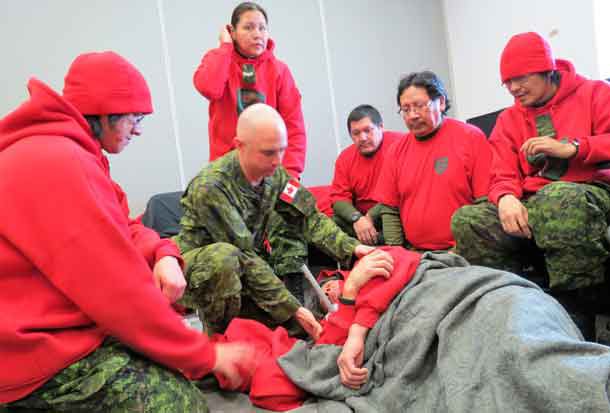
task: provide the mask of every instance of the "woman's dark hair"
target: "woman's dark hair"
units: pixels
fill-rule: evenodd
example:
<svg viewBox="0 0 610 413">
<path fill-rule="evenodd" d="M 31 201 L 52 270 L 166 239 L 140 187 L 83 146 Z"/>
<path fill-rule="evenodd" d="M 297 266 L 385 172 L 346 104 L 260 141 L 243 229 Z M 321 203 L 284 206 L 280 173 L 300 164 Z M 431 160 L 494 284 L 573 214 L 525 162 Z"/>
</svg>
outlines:
<svg viewBox="0 0 610 413">
<path fill-rule="evenodd" d="M 268 18 L 265 10 L 261 6 L 256 3 L 252 2 L 242 2 L 233 10 L 231 18 L 231 26 L 235 29 L 242 14 L 249 11 L 259 11 L 264 17 L 267 24 L 268 22 Z"/>
<path fill-rule="evenodd" d="M 402 78 L 399 83 L 397 95 L 397 102 L 400 107 L 400 97 L 406 88 L 413 86 L 426 89 L 428 95 L 431 100 L 435 100 L 441 96 L 445 97 L 445 110 L 441 113 L 445 114 L 451 107 L 449 98 L 448 98 L 446 90 L 442 82 L 435 73 L 428 71 L 424 71 L 420 72 L 414 72 Z"/>
</svg>

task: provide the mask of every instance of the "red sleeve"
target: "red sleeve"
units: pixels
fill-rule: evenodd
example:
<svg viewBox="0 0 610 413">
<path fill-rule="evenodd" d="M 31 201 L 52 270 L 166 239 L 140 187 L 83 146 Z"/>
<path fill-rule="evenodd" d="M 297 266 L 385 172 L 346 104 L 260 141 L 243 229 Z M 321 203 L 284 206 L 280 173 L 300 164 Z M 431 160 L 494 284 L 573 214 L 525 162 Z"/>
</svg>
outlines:
<svg viewBox="0 0 610 413">
<path fill-rule="evenodd" d="M 509 108 L 501 113 L 493 130 L 489 139 L 492 149 L 492 174 L 489 193 L 489 199 L 493 204 L 497 205 L 499 198 L 506 194 L 511 194 L 520 199 L 523 194 L 522 184 L 523 176 L 520 168 L 519 157 L 520 144 L 516 136 L 512 136 L 510 132 L 519 129 L 515 127 L 511 127 L 511 121 L 510 116 L 513 111 Z"/>
<path fill-rule="evenodd" d="M 288 68 L 284 66 L 281 76 L 280 83 L 280 87 L 278 92 L 277 109 L 286 124 L 288 144 L 282 164 L 291 176 L 298 179 L 304 169 L 306 150 L 306 141 L 305 126 L 302 112 L 301 101 L 301 95 Z"/>
<path fill-rule="evenodd" d="M 488 195 L 491 175 L 492 152 L 491 147 L 484 134 L 477 128 L 473 130 L 471 143 L 472 153 L 470 177 L 472 193 L 474 199 L 480 198 Z"/>
<path fill-rule="evenodd" d="M 174 256 L 179 262 L 181 267 L 184 268 L 184 263 L 178 247 L 171 239 L 161 239 L 155 231 L 143 225 L 140 219 L 129 219 L 130 213 L 126 194 L 118 184 L 113 181 L 114 188 L 124 213 L 127 218 L 131 236 L 134 245 L 142 255 L 147 262 L 151 270 L 157 261 L 166 256 Z"/>
<path fill-rule="evenodd" d="M 12 168 L 20 178 L 11 180 L 11 196 L 3 199 L 3 210 L 19 222 L 1 226 L 1 233 L 9 238 L 13 244 L 57 289 L 96 324 L 128 346 L 162 364 L 181 372 L 188 378 L 198 378 L 210 372 L 215 363 L 215 349 L 205 336 L 186 327 L 154 283 L 151 270 L 131 239 L 126 223 L 122 206 L 117 198 L 114 186 L 101 168 L 80 147 L 66 139 L 60 138 L 48 144 L 49 151 L 40 151 L 29 158 L 26 166 Z"/>
<path fill-rule="evenodd" d="M 399 158 L 403 147 L 399 141 L 393 145 L 394 150 L 392 155 L 388 154 L 386 157 L 379 176 L 376 187 L 373 193 L 373 197 L 376 202 L 384 204 L 391 207 L 399 207 L 400 199 L 398 191 L 397 172 L 397 158 Z"/>
<path fill-rule="evenodd" d="M 323 332 L 315 344 L 328 344 L 343 345 L 348 337 L 350 327 L 353 323 L 356 312 L 355 305 L 347 305 L 339 303 L 338 311 L 330 314 L 327 320 L 322 320 Z"/>
<path fill-rule="evenodd" d="M 225 86 L 229 78 L 230 67 L 231 63 L 231 57 L 233 50 L 233 43 L 223 43 L 219 48 L 213 49 L 207 52 L 202 59 L 200 64 L 194 74 L 193 81 L 196 89 L 205 97 L 209 100 L 219 100 L 223 95 Z"/>
<path fill-rule="evenodd" d="M 349 181 L 350 167 L 348 158 L 348 154 L 349 146 L 339 156 L 335 162 L 335 167 L 330 196 L 331 200 L 331 205 L 338 201 L 345 201 L 353 204 L 353 189 Z"/>
<path fill-rule="evenodd" d="M 572 137 L 579 139 L 580 145 L 578 153 L 575 159 L 583 161 L 586 164 L 593 164 L 610 160 L 610 112 L 608 109 L 610 106 L 610 85 L 604 81 L 596 81 L 593 83 L 591 112 L 592 128 L 593 136 L 577 137 Z"/>
<path fill-rule="evenodd" d="M 386 309 L 399 292 L 405 287 L 412 278 L 419 263 L 421 258 L 421 254 L 407 250 L 401 247 L 384 247 L 383 249 L 391 253 L 394 259 L 394 269 L 390 278 L 386 279 L 380 277 L 376 277 L 368 281 L 361 289 L 358 294 L 356 301 L 356 314 L 353 322 L 365 327 L 372 328 L 380 316 Z"/>
</svg>

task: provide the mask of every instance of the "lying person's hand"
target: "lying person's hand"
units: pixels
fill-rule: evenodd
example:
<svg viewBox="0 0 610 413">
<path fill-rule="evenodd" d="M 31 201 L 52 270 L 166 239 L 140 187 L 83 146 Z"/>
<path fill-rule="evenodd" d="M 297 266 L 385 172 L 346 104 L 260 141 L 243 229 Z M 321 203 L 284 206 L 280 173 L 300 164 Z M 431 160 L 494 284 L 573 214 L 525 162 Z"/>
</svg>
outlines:
<svg viewBox="0 0 610 413">
<path fill-rule="evenodd" d="M 378 249 L 360 259 L 350 273 L 344 285 L 343 298 L 354 299 L 361 287 L 372 278 L 378 276 L 389 278 L 393 270 L 393 259 L 392 255 L 385 251 Z"/>
<path fill-rule="evenodd" d="M 174 257 L 170 256 L 165 256 L 155 263 L 153 270 L 153 277 L 156 285 L 168 299 L 172 304 L 182 297 L 187 284 L 178 260 Z"/>
<path fill-rule="evenodd" d="M 227 389 L 234 390 L 238 388 L 245 382 L 250 380 L 256 368 L 256 359 L 253 347 L 244 343 L 218 343 L 215 345 L 216 357 L 216 362 L 212 372 L 221 376 L 228 382 Z"/>
<path fill-rule="evenodd" d="M 371 246 L 360 244 L 355 247 L 354 251 L 354 255 L 358 258 L 360 258 L 372 252 L 376 249 L 374 246 Z"/>
<path fill-rule="evenodd" d="M 362 368 L 364 353 L 364 343 L 368 329 L 357 324 L 353 324 L 350 328 L 348 337 L 343 347 L 342 351 L 337 360 L 342 384 L 349 388 L 356 389 L 360 388 L 367 380 L 368 376 L 368 369 Z"/>
<path fill-rule="evenodd" d="M 313 314 L 310 310 L 304 307 L 299 307 L 295 314 L 295 317 L 297 321 L 303 328 L 314 340 L 318 340 L 322 332 L 322 327 Z"/>
</svg>

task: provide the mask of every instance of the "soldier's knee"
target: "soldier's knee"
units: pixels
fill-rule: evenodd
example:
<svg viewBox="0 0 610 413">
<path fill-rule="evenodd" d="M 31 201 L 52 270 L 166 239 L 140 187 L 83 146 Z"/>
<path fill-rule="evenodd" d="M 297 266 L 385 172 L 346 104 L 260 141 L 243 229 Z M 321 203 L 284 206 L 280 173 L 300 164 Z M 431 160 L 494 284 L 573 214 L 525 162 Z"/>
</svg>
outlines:
<svg viewBox="0 0 610 413">
<path fill-rule="evenodd" d="M 451 230 L 455 237 L 468 231 L 477 216 L 477 210 L 476 206 L 472 205 L 465 205 L 456 210 L 452 216 L 451 221 Z"/>
<path fill-rule="evenodd" d="M 239 277 L 240 269 L 240 262 L 239 258 L 242 253 L 237 247 L 229 243 L 219 242 L 189 251 L 184 257 L 187 264 L 187 272 L 189 276 L 202 273 L 206 274 L 206 278 L 217 277 Z"/>
</svg>

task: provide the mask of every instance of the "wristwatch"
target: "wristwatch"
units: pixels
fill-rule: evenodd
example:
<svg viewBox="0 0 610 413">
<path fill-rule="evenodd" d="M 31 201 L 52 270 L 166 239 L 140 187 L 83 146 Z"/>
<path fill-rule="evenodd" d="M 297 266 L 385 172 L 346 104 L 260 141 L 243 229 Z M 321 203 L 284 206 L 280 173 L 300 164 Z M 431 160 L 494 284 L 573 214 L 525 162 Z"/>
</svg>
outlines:
<svg viewBox="0 0 610 413">
<path fill-rule="evenodd" d="M 354 211 L 351 215 L 350 219 L 352 224 L 358 221 L 363 215 L 358 211 Z"/>
<path fill-rule="evenodd" d="M 576 149 L 576 151 L 572 157 L 573 157 L 577 156 L 579 151 L 580 145 L 580 143 L 578 139 L 574 139 L 570 142 Z"/>
</svg>

